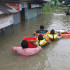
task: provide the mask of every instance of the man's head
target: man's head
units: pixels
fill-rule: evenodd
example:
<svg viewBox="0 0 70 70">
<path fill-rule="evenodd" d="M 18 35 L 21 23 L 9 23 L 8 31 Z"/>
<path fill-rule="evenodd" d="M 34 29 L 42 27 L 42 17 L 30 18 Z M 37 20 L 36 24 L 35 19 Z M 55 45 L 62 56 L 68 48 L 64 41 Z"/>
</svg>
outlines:
<svg viewBox="0 0 70 70">
<path fill-rule="evenodd" d="M 50 34 L 55 34 L 55 32 L 53 28 L 50 32 Z"/>
<path fill-rule="evenodd" d="M 41 30 L 45 28 L 44 27 L 43 25 L 40 25 L 40 28 Z"/>
<path fill-rule="evenodd" d="M 43 36 L 41 35 L 39 35 L 38 38 L 38 40 L 43 40 Z"/>
<path fill-rule="evenodd" d="M 21 43 L 22 48 L 28 48 L 28 44 L 27 40 L 23 40 Z"/>
</svg>

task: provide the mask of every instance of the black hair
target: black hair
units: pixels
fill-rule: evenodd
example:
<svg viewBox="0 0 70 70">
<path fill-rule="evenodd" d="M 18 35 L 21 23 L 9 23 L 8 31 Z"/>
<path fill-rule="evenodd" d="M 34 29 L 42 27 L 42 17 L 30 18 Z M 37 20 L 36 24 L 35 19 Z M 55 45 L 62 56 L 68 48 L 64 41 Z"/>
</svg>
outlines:
<svg viewBox="0 0 70 70">
<path fill-rule="evenodd" d="M 38 40 L 43 40 L 43 36 L 41 35 L 39 35 L 38 38 Z"/>
<path fill-rule="evenodd" d="M 55 32 L 53 28 L 50 32 L 50 34 L 55 34 Z"/>
<path fill-rule="evenodd" d="M 21 43 L 21 47 L 24 48 L 28 48 L 28 44 L 27 40 L 23 40 Z"/>
<path fill-rule="evenodd" d="M 42 25 L 40 25 L 40 29 L 44 29 L 44 26 Z"/>
</svg>

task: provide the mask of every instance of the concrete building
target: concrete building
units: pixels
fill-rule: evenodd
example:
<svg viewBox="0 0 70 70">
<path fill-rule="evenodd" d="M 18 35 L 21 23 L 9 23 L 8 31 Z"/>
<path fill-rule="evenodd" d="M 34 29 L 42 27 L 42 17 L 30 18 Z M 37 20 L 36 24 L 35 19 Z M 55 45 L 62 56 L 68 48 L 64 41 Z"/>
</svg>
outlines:
<svg viewBox="0 0 70 70">
<path fill-rule="evenodd" d="M 13 5 L 12 4 L 0 4 L 0 30 L 2 30 L 5 29 L 7 27 L 11 26 L 12 25 L 20 23 L 20 14 L 19 13 L 20 13 L 21 9 L 19 9 L 19 4 L 18 3 L 16 7 Z M 15 9 L 15 8 L 17 8 Z"/>
<path fill-rule="evenodd" d="M 0 0 L 0 3 L 3 3 L 1 4 L 0 5 L 0 30 L 5 28 L 13 24 L 13 25 L 16 24 L 20 23 L 22 21 L 27 20 L 40 15 L 42 14 L 42 10 L 43 2 L 46 2 L 43 0 L 17 0 L 11 1 L 13 0 L 9 1 L 11 0 Z"/>
<path fill-rule="evenodd" d="M 24 17 L 21 18 L 25 19 L 23 18 L 28 19 L 29 19 L 37 16 L 42 14 L 42 4 L 37 4 L 33 3 L 35 4 L 31 3 L 23 3 L 22 5 L 24 5 L 24 7 L 22 6 L 22 13 L 21 13 Z M 24 13 L 25 13 L 25 14 L 24 15 Z"/>
</svg>

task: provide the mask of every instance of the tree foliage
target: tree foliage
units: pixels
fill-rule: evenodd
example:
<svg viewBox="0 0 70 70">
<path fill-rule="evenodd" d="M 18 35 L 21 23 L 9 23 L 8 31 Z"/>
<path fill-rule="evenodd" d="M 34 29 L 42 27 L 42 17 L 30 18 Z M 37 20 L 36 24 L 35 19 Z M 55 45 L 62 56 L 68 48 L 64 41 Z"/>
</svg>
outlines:
<svg viewBox="0 0 70 70">
<path fill-rule="evenodd" d="M 66 6 L 68 4 L 70 4 L 70 0 L 59 0 L 60 2 L 65 1 Z"/>
<path fill-rule="evenodd" d="M 61 4 L 62 1 L 65 1 L 66 6 L 68 4 L 70 4 L 70 0 L 58 0 Z M 57 0 L 52 0 L 52 1 L 56 1 L 57 3 Z"/>
</svg>

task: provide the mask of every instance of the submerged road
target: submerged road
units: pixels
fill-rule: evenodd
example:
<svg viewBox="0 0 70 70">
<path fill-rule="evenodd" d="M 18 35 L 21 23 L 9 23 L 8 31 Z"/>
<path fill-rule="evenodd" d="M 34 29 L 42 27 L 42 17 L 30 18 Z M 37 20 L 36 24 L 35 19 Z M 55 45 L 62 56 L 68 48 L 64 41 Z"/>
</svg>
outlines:
<svg viewBox="0 0 70 70">
<path fill-rule="evenodd" d="M 20 56 L 17 54 L 13 52 L 12 53 L 11 47 L 12 49 L 12 46 L 16 45 L 20 45 L 20 44 L 24 37 L 28 36 L 32 36 L 33 32 L 39 29 L 39 27 L 41 24 L 45 26 L 45 29 L 49 30 L 53 29 L 57 30 L 55 29 L 64 29 L 70 31 L 70 17 L 64 15 L 66 14 L 62 13 L 51 13 L 53 14 L 48 15 L 50 14 L 38 16 L 37 18 L 34 18 L 27 21 L 24 21 L 20 24 L 15 25 L 14 28 L 14 35 L 12 32 L 10 28 L 9 28 L 3 32 L 5 32 L 5 33 L 3 36 L 1 32 L 0 33 L 0 70 L 70 70 L 70 38 L 66 38 L 55 41 L 54 41 L 49 45 L 45 46 L 42 51 L 37 54 L 33 56 L 27 57 Z"/>
</svg>

